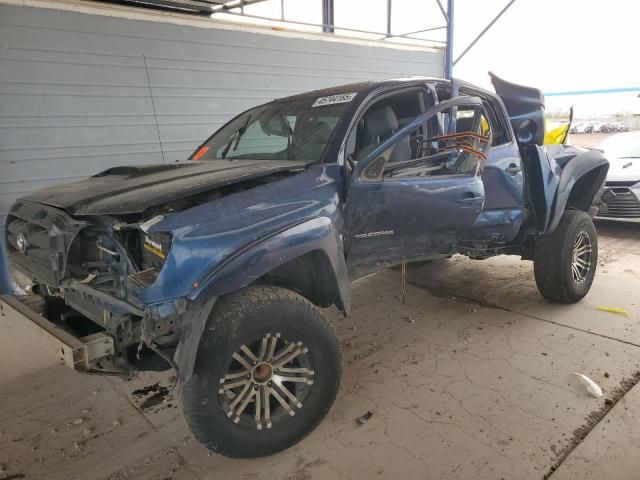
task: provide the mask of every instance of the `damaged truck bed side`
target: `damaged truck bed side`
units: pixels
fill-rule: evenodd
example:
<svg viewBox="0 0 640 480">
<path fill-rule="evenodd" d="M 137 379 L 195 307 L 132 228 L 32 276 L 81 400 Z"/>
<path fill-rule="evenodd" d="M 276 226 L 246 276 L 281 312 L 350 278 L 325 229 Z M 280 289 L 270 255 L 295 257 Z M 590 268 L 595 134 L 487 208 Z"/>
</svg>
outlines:
<svg viewBox="0 0 640 480">
<path fill-rule="evenodd" d="M 82 181 L 36 192 L 18 200 L 10 211 L 6 228 L 8 256 L 16 283 L 30 295 L 0 300 L 0 314 L 15 317 L 41 332 L 67 364 L 78 370 L 109 374 L 131 375 L 140 370 L 175 369 L 182 394 L 183 411 L 195 437 L 214 452 L 237 457 L 265 456 L 289 447 L 309 433 L 331 407 L 340 383 L 340 350 L 333 328 L 319 308 L 333 305 L 348 313 L 350 280 L 399 263 L 444 258 L 458 252 L 476 260 L 506 253 L 533 260 L 538 291 L 550 301 L 574 303 L 588 293 L 597 263 L 597 236 L 591 219 L 599 207 L 608 164 L 601 153 L 562 145 L 542 147 L 544 132 L 544 99 L 539 90 L 512 84 L 491 75 L 497 95 L 460 81 L 420 78 L 353 84 L 289 97 L 252 108 L 231 120 L 202 144 L 187 162 L 112 168 Z"/>
</svg>

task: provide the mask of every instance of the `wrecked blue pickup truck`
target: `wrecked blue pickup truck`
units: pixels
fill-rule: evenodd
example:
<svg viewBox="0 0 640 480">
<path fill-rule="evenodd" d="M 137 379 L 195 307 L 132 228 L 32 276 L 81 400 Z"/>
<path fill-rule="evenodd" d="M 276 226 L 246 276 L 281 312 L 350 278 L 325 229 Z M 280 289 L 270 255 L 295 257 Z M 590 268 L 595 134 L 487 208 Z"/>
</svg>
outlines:
<svg viewBox="0 0 640 480">
<path fill-rule="evenodd" d="M 591 219 L 599 207 L 608 164 L 600 152 L 562 145 L 544 146 L 544 98 L 539 90 L 512 84 L 491 75 L 496 94 L 456 80 L 416 78 L 354 84 L 292 96 L 252 108 L 229 121 L 202 144 L 186 162 L 111 168 L 85 180 L 36 192 L 18 200 L 10 211 L 6 228 L 8 255 L 16 283 L 31 294 L 24 298 L 2 297 L 2 314 L 18 316 L 44 331 L 65 363 L 86 372 L 128 375 L 141 370 L 174 369 L 187 422 L 196 438 L 213 451 L 232 457 L 262 457 L 292 446 L 312 430 L 329 410 L 338 390 L 341 374 L 340 348 L 334 330 L 320 309 L 334 305 L 347 314 L 350 302 L 349 281 L 395 264 L 445 258 L 457 253 L 477 260 L 507 253 L 534 261 L 535 279 L 540 293 L 552 302 L 577 303 L 590 290 L 597 264 L 597 234 Z"/>
</svg>

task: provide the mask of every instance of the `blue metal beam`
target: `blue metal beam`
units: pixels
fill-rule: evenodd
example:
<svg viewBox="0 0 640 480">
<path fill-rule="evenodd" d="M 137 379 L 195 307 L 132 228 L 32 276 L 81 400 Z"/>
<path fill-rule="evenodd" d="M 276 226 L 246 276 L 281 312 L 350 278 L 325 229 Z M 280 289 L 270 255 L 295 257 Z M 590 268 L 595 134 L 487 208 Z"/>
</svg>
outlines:
<svg viewBox="0 0 640 480">
<path fill-rule="evenodd" d="M 437 3 L 440 9 L 445 20 L 445 22 L 448 18 L 447 14 L 441 2 L 441 0 L 436 0 Z"/>
<path fill-rule="evenodd" d="M 453 44 L 454 22 L 454 0 L 447 0 L 447 11 L 445 17 L 447 22 L 446 29 L 445 65 L 444 74 L 445 78 L 450 80 L 452 77 L 452 69 L 454 64 L 453 59 Z M 439 0 L 437 0 L 440 9 L 444 12 L 443 8 Z"/>
<path fill-rule="evenodd" d="M 323 32 L 332 33 L 334 32 L 334 0 L 322 0 L 322 12 L 323 24 L 322 28 Z M 284 13 L 283 18 L 284 20 Z"/>
<path fill-rule="evenodd" d="M 455 65 L 477 42 L 493 25 L 506 11 L 516 0 L 510 0 L 509 2 L 497 15 L 476 37 L 464 51 L 453 61 L 453 65 Z"/>
<path fill-rule="evenodd" d="M 640 91 L 640 86 L 638 87 L 631 87 L 613 88 L 605 89 L 583 90 L 544 93 L 545 97 L 554 96 L 563 96 L 580 95 L 601 94 L 618 93 L 633 92 Z"/>
</svg>

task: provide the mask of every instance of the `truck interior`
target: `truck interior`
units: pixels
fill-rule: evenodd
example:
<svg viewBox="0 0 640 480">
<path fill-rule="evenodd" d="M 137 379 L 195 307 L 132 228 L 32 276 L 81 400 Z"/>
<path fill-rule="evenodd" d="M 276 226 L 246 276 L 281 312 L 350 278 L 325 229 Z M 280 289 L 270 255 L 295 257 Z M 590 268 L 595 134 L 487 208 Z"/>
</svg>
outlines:
<svg viewBox="0 0 640 480">
<path fill-rule="evenodd" d="M 407 134 L 397 139 L 383 155 L 385 162 L 383 177 L 387 178 L 436 176 L 478 173 L 486 156 L 475 142 L 491 138 L 491 122 L 485 110 L 469 106 L 459 106 L 441 111 L 426 118 Z M 372 152 L 398 131 L 426 112 L 428 108 L 436 103 L 435 93 L 422 87 L 418 87 L 405 90 L 385 96 L 368 107 L 358 120 L 348 137 L 346 147 L 347 158 L 352 166 L 368 157 Z"/>
</svg>

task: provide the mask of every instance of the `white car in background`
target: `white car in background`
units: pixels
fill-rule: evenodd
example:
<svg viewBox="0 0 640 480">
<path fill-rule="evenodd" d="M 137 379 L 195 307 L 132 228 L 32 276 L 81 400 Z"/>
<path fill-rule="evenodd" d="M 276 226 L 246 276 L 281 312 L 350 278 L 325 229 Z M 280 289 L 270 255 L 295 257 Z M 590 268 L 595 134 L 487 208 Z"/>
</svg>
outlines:
<svg viewBox="0 0 640 480">
<path fill-rule="evenodd" d="M 570 133 L 576 134 L 580 134 L 587 133 L 587 130 L 590 124 L 587 122 L 582 121 L 584 122 L 579 122 L 577 123 L 571 128 Z"/>
<path fill-rule="evenodd" d="M 601 133 L 602 131 L 603 124 L 599 122 L 596 122 L 592 124 L 591 129 L 591 133 Z"/>
<path fill-rule="evenodd" d="M 611 219 L 640 222 L 640 130 L 612 135 L 599 144 L 597 148 L 603 151 L 610 165 L 603 195 L 603 199 L 607 206 L 606 211 L 601 210 L 597 217 Z"/>
</svg>

